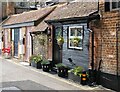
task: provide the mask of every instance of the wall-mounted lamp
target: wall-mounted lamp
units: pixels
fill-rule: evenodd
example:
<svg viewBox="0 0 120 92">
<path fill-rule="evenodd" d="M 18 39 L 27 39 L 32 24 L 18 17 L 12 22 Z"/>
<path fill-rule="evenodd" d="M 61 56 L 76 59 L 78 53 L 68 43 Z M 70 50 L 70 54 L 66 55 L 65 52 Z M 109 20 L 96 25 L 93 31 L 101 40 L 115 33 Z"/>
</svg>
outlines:
<svg viewBox="0 0 120 92">
<path fill-rule="evenodd" d="M 47 33 L 47 35 L 51 35 L 51 28 L 48 28 Z"/>
<path fill-rule="evenodd" d="M 52 42 L 52 39 L 51 38 L 47 39 L 50 41 L 48 42 Z"/>
</svg>

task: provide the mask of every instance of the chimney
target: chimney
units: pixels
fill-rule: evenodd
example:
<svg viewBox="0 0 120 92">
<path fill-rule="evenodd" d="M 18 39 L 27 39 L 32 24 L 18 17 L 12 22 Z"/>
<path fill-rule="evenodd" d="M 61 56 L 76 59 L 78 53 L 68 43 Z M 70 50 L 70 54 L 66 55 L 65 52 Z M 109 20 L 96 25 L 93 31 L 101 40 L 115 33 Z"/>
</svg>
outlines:
<svg viewBox="0 0 120 92">
<path fill-rule="evenodd" d="M 7 7 L 6 12 L 7 16 L 14 14 L 15 10 L 14 6 L 14 2 L 7 2 L 7 4 L 6 9 Z"/>
</svg>

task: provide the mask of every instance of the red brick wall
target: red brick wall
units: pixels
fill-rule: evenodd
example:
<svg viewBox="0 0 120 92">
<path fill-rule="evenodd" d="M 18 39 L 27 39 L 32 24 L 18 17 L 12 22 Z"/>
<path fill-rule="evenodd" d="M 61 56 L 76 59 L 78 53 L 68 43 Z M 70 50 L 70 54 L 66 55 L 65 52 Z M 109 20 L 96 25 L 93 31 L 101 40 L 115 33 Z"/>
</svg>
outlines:
<svg viewBox="0 0 120 92">
<path fill-rule="evenodd" d="M 98 27 L 100 28 L 95 28 L 93 29 L 95 34 L 94 37 L 95 35 L 94 39 L 95 38 L 94 42 L 95 46 L 94 49 L 95 51 L 94 52 L 95 68 L 99 67 L 98 66 L 98 62 L 99 64 L 100 59 L 102 59 L 101 67 L 101 71 L 105 73 L 114 74 L 116 75 L 117 65 L 117 59 L 116 57 L 117 55 L 116 51 L 117 53 L 116 48 L 116 39 L 117 41 L 116 34 L 116 23 L 117 25 L 119 18 L 120 20 L 119 13 L 116 9 L 116 11 L 112 11 L 106 12 L 104 10 L 104 4 L 103 0 L 100 1 L 102 2 L 99 2 L 99 11 L 100 9 L 99 13 L 101 17 L 100 20 L 100 25 L 102 25 Z"/>
<path fill-rule="evenodd" d="M 118 69 L 119 71 L 118 72 L 120 77 L 120 26 L 119 24 L 118 35 Z"/>
</svg>

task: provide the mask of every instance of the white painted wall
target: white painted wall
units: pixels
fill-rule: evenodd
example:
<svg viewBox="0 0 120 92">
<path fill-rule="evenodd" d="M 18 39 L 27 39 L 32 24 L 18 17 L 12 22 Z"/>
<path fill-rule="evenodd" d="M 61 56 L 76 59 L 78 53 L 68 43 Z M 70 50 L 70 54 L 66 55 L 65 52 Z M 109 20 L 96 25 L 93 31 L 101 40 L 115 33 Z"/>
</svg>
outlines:
<svg viewBox="0 0 120 92">
<path fill-rule="evenodd" d="M 24 34 L 22 29 L 20 29 L 20 33 L 19 36 L 20 34 L 19 38 L 20 36 L 19 40 L 20 42 L 19 49 L 19 54 L 24 54 L 24 46 L 22 42 L 23 42 L 23 40 Z"/>
</svg>

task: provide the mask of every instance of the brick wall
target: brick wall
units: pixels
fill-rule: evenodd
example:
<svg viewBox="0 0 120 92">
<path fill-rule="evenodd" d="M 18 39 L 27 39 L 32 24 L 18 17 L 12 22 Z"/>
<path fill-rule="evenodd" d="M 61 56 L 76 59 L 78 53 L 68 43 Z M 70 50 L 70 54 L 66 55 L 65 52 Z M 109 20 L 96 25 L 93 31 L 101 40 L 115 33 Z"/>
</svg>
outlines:
<svg viewBox="0 0 120 92">
<path fill-rule="evenodd" d="M 118 37 L 118 67 L 119 73 L 118 71 L 120 77 L 120 28 L 119 26 Z"/>
<path fill-rule="evenodd" d="M 95 38 L 94 42 L 95 46 L 94 48 L 95 50 L 94 54 L 95 53 L 94 57 L 95 61 L 95 68 L 99 67 L 98 66 L 98 63 L 101 57 L 102 61 L 101 66 L 101 71 L 105 73 L 114 74 L 116 75 L 117 64 L 116 51 L 117 53 L 116 48 L 116 23 L 117 25 L 119 18 L 120 20 L 119 14 L 117 10 L 115 11 L 105 12 L 104 9 L 104 4 L 103 0 L 100 1 L 102 2 L 99 2 L 99 10 L 100 10 L 99 12 L 101 16 L 100 21 L 100 25 L 101 25 L 99 28 L 95 28 L 93 29 L 95 33 Z M 101 34 L 101 36 L 97 36 L 100 34 Z M 100 41 L 101 39 L 101 43 Z"/>
<path fill-rule="evenodd" d="M 14 9 L 14 2 L 7 2 L 7 6 L 6 13 L 8 15 L 14 14 L 15 10 Z"/>
</svg>

